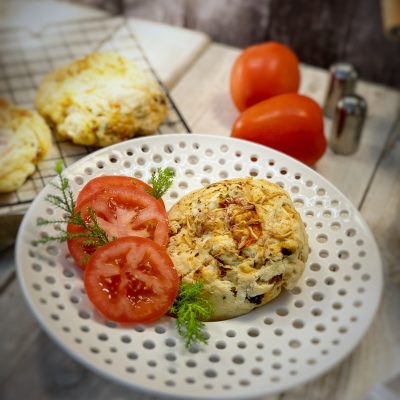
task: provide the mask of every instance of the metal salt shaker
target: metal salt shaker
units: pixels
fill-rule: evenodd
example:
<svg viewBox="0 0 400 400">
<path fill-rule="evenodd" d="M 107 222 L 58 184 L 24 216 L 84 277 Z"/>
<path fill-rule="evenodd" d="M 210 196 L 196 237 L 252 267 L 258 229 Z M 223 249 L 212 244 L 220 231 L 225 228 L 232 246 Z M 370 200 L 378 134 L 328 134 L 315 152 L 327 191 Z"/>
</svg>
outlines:
<svg viewBox="0 0 400 400">
<path fill-rule="evenodd" d="M 354 93 L 358 74 L 354 67 L 350 64 L 342 62 L 340 62 L 331 66 L 330 71 L 330 81 L 328 90 L 325 101 L 324 110 L 324 114 L 328 117 L 332 117 L 334 113 L 336 105 L 340 98 L 350 94 Z"/>
<path fill-rule="evenodd" d="M 358 148 L 367 111 L 367 105 L 364 99 L 360 96 L 355 94 L 351 94 L 340 99 L 336 106 L 333 118 L 329 140 L 329 147 L 336 153 L 344 155 L 348 155 L 354 153 Z"/>
</svg>

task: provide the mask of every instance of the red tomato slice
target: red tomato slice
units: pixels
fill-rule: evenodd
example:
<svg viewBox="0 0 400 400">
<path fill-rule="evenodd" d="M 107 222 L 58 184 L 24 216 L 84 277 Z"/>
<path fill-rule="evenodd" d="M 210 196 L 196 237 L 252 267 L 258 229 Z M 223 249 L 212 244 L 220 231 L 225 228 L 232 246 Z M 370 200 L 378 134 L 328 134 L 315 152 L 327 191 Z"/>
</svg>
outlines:
<svg viewBox="0 0 400 400">
<path fill-rule="evenodd" d="M 166 247 L 169 238 L 168 217 L 165 209 L 161 206 L 159 201 L 150 195 L 143 191 L 138 190 L 133 187 L 111 187 L 103 192 L 95 193 L 88 198 L 75 209 L 76 213 L 80 212 L 83 219 L 88 223 L 92 223 L 88 208 L 91 208 L 95 214 L 98 224 L 106 233 L 110 241 L 111 240 L 122 237 L 131 236 L 137 236 L 151 239 L 161 246 Z M 88 260 L 88 256 L 94 253 L 97 247 L 85 244 L 86 238 L 74 238 L 68 240 L 68 247 L 71 255 L 79 266 L 84 267 Z M 75 225 L 70 223 L 67 228 L 67 232 L 77 234 L 86 232 L 85 228 L 79 225 Z"/>
<path fill-rule="evenodd" d="M 166 313 L 173 303 L 177 295 L 179 286 L 179 278 L 172 262 L 165 249 L 148 239 L 136 237 L 124 237 L 111 242 L 97 249 L 90 259 L 86 267 L 84 275 L 84 285 L 89 298 L 100 313 L 110 320 L 122 323 L 142 323 L 156 320 Z"/>
<path fill-rule="evenodd" d="M 95 193 L 101 192 L 106 190 L 111 187 L 133 187 L 139 190 L 147 191 L 153 188 L 141 180 L 134 178 L 126 176 L 100 176 L 91 180 L 81 189 L 76 200 L 76 207 L 78 207 L 88 198 Z M 165 206 L 163 200 L 159 198 L 158 202 L 159 201 L 165 209 Z"/>
</svg>

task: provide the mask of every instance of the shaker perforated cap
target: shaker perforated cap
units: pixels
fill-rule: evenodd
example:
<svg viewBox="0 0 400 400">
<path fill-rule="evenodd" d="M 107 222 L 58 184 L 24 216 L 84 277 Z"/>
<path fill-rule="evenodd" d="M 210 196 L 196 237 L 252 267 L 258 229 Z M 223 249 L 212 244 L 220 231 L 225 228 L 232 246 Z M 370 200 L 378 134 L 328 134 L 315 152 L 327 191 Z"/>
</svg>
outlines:
<svg viewBox="0 0 400 400">
<path fill-rule="evenodd" d="M 351 94 L 340 99 L 337 104 L 333 118 L 329 141 L 330 148 L 336 153 L 346 155 L 351 154 L 357 151 L 361 138 L 362 131 L 367 111 L 367 105 L 365 100 L 360 96 L 355 94 Z"/>
<path fill-rule="evenodd" d="M 324 105 L 324 114 L 328 117 L 333 117 L 334 112 L 338 101 L 343 97 L 350 94 L 354 93 L 356 84 L 358 77 L 358 73 L 354 67 L 350 63 L 340 62 L 331 66 L 330 71 L 330 80 L 328 89 Z"/>
</svg>

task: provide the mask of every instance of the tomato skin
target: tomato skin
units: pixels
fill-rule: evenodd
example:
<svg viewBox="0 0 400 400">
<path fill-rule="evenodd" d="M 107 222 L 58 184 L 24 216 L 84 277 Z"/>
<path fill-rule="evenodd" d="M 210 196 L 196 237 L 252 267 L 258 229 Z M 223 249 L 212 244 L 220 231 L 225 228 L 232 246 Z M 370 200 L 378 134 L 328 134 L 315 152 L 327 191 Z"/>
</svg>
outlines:
<svg viewBox="0 0 400 400">
<path fill-rule="evenodd" d="M 83 219 L 87 222 L 91 221 L 88 209 L 91 208 L 96 215 L 98 223 L 106 233 L 109 239 L 127 236 L 143 236 L 148 237 L 164 248 L 167 246 L 169 238 L 168 216 L 165 210 L 157 199 L 145 192 L 129 186 L 121 187 L 110 187 L 106 190 L 102 192 L 95 192 L 75 209 L 75 213 L 80 212 Z M 96 246 L 86 246 L 84 243 L 86 239 L 82 238 L 72 238 L 67 241 L 68 249 L 78 266 L 84 269 L 89 257 L 96 251 Z M 67 227 L 67 232 L 73 234 L 85 233 L 86 231 L 82 226 L 69 223 Z"/>
<path fill-rule="evenodd" d="M 140 323 L 153 321 L 165 314 L 172 305 L 177 295 L 179 286 L 179 278 L 171 259 L 165 249 L 149 239 L 134 237 L 125 237 L 110 242 L 96 250 L 88 262 L 84 274 L 84 281 L 85 289 L 89 298 L 99 312 L 110 320 L 121 323 Z"/>
<path fill-rule="evenodd" d="M 96 193 L 102 192 L 106 190 L 111 187 L 134 187 L 139 190 L 148 191 L 152 189 L 149 185 L 142 181 L 142 180 L 131 177 L 125 176 L 100 176 L 90 180 L 80 191 L 76 200 L 76 207 L 78 207 L 93 194 Z M 162 199 L 159 199 L 160 204 L 165 208 L 165 205 Z"/>
<path fill-rule="evenodd" d="M 251 46 L 243 51 L 236 60 L 231 70 L 230 85 L 231 97 L 238 110 L 242 111 L 257 103 L 277 95 L 294 92 L 298 91 L 300 83 L 300 75 L 299 62 L 297 57 L 293 51 L 284 45 L 276 42 L 267 42 L 267 43 Z"/>
<path fill-rule="evenodd" d="M 231 136 L 247 140 L 270 147 L 287 154 L 311 166 L 315 164 L 323 155 L 327 146 L 327 142 L 323 132 L 323 115 L 320 107 L 312 98 L 297 94 L 284 94 L 261 102 L 243 112 L 236 120 L 233 125 Z"/>
</svg>

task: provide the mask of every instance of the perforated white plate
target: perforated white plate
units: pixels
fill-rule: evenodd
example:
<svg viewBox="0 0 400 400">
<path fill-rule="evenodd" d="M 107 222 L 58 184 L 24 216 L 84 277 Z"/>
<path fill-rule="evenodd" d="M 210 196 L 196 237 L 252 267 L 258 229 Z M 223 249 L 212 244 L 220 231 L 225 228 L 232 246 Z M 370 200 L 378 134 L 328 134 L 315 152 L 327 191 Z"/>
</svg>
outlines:
<svg viewBox="0 0 400 400">
<path fill-rule="evenodd" d="M 194 135 L 169 135 L 136 139 L 97 151 L 64 170 L 76 194 L 90 178 L 104 174 L 132 175 L 148 181 L 152 170 L 160 166 L 173 168 L 176 173 L 174 184 L 165 199 L 167 209 L 181 196 L 208 183 L 232 177 L 251 176 L 268 179 L 281 185 L 289 192 L 306 225 L 311 251 L 304 274 L 297 287 L 280 295 L 276 300 L 244 316 L 227 321 L 207 323 L 209 343 L 186 350 L 175 328 L 175 320 L 167 316 L 150 325 L 120 326 L 105 320 L 95 311 L 85 295 L 80 271 L 67 254 L 65 245 L 52 244 L 35 247 L 32 242 L 45 232 L 36 226 L 37 217 L 59 217 L 61 212 L 44 201 L 45 194 L 54 193 L 54 188 L 47 186 L 34 201 L 21 226 L 16 249 L 18 275 L 26 298 L 37 318 L 50 335 L 68 352 L 86 365 L 108 377 L 137 389 L 178 398 L 221 398 L 232 399 L 265 395 L 281 391 L 315 377 L 335 365 L 355 347 L 370 324 L 378 305 L 382 290 L 381 262 L 376 244 L 367 226 L 354 206 L 331 184 L 311 169 L 280 153 L 252 143 L 228 138 Z M 57 232 L 51 228 L 47 228 L 50 235 Z"/>
</svg>

